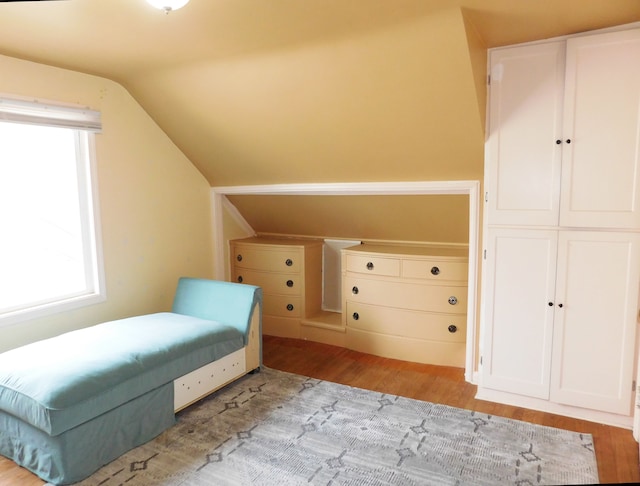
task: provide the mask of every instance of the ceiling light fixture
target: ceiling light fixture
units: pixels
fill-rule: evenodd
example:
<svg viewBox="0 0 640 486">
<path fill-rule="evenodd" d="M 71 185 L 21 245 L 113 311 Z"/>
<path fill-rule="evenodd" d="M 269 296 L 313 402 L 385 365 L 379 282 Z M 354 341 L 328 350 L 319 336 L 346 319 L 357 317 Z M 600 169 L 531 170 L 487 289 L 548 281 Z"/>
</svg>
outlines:
<svg viewBox="0 0 640 486">
<path fill-rule="evenodd" d="M 158 9 L 163 10 L 168 14 L 171 11 L 181 8 L 187 4 L 190 0 L 146 0 L 149 4 Z"/>
</svg>

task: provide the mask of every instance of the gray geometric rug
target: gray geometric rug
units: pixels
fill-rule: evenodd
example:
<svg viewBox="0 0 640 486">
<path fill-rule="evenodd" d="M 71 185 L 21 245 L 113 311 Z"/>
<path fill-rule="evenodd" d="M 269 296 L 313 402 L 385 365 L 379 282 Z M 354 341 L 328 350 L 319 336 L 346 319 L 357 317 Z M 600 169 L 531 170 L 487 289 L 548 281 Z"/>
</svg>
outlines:
<svg viewBox="0 0 640 486">
<path fill-rule="evenodd" d="M 506 485 L 598 483 L 597 467 L 591 435 L 571 432 L 411 399 L 364 390 L 264 368 L 261 372 L 246 377 L 179 413 L 177 424 L 154 440 L 127 453 L 78 484 L 83 486 L 150 485 L 184 486 L 221 485 Z"/>
</svg>

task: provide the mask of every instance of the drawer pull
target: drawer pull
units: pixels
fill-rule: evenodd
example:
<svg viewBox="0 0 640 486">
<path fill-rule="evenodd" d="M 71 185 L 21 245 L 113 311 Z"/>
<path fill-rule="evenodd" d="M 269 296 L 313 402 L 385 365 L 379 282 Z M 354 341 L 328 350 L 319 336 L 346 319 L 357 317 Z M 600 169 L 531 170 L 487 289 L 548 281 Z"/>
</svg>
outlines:
<svg viewBox="0 0 640 486">
<path fill-rule="evenodd" d="M 357 295 L 359 292 L 359 290 L 357 286 L 354 286 L 352 289 L 352 293 L 355 295 Z"/>
<path fill-rule="evenodd" d="M 286 286 L 290 288 L 294 286 L 294 284 L 293 280 L 287 280 L 286 285 Z"/>
<path fill-rule="evenodd" d="M 448 327 L 448 331 L 451 333 L 453 333 L 457 332 L 458 329 L 456 325 L 449 325 Z"/>
<path fill-rule="evenodd" d="M 457 297 L 453 296 L 450 296 L 448 299 L 448 303 L 451 305 L 455 305 L 459 302 L 458 301 Z"/>
<path fill-rule="evenodd" d="M 440 270 L 439 267 L 435 266 L 431 268 L 431 274 L 435 276 L 440 274 Z"/>
<path fill-rule="evenodd" d="M 373 270 L 374 268 L 374 264 L 372 262 L 368 262 L 366 265 L 367 269 L 369 270 Z"/>
<path fill-rule="evenodd" d="M 242 276 L 238 276 L 237 279 L 238 283 L 242 283 L 243 282 L 243 278 Z"/>
<path fill-rule="evenodd" d="M 356 312 L 354 312 L 352 316 L 354 320 L 359 320 L 359 314 Z"/>
<path fill-rule="evenodd" d="M 294 308 L 293 304 L 287 304 L 286 308 L 287 308 L 288 311 L 293 311 L 294 309 Z"/>
<path fill-rule="evenodd" d="M 286 266 L 290 266 L 289 267 L 293 265 L 293 261 L 291 259 L 287 259 L 285 262 Z"/>
<path fill-rule="evenodd" d="M 238 262 L 241 262 L 243 258 L 241 254 L 238 254 L 237 257 L 236 256 Z"/>
</svg>

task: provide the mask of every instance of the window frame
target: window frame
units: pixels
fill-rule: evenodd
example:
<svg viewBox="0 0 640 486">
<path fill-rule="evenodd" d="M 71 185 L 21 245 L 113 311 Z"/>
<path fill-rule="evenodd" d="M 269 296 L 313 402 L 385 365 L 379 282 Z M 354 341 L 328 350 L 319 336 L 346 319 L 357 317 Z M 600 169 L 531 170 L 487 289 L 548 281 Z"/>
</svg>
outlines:
<svg viewBox="0 0 640 486">
<path fill-rule="evenodd" d="M 29 320 L 45 317 L 59 313 L 97 304 L 106 300 L 106 289 L 97 178 L 97 164 L 95 134 L 100 132 L 101 126 L 100 114 L 85 108 L 66 105 L 56 105 L 18 99 L 0 98 L 0 121 L 4 122 L 68 128 L 74 131 L 74 140 L 76 147 L 76 172 L 78 179 L 78 190 L 80 209 L 86 289 L 79 294 L 68 295 L 38 303 L 34 303 L 0 313 L 0 328 Z M 14 116 L 10 108 L 17 106 L 21 109 L 18 117 Z M 25 109 L 29 111 L 29 119 L 24 118 Z"/>
</svg>

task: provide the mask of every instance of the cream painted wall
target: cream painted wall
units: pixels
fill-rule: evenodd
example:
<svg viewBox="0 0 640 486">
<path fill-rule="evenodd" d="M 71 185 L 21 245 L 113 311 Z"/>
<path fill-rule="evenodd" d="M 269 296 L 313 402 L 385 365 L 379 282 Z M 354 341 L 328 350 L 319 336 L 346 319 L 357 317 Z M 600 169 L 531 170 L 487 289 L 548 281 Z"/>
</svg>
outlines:
<svg viewBox="0 0 640 486">
<path fill-rule="evenodd" d="M 169 310 L 178 278 L 182 275 L 209 278 L 213 275 L 211 219 L 209 184 L 184 155 L 121 85 L 106 79 L 8 57 L 0 56 L 0 93 L 89 106 L 102 112 L 103 133 L 96 136 L 97 170 L 107 294 L 106 302 L 76 310 L 0 328 L 0 351 L 68 331 L 108 320 L 144 313 Z"/>
</svg>

